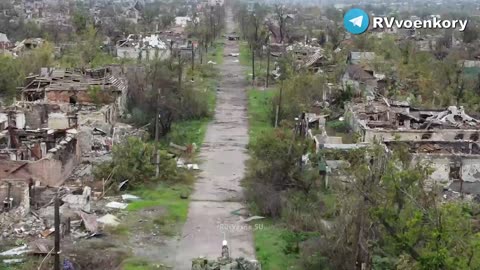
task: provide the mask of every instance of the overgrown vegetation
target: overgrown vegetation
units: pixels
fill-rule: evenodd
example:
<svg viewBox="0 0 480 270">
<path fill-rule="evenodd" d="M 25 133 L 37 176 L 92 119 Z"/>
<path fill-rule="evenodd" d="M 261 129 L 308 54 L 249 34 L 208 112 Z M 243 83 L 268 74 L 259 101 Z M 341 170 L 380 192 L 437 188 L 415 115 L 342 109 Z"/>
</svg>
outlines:
<svg viewBox="0 0 480 270">
<path fill-rule="evenodd" d="M 247 197 L 253 204 L 252 209 L 257 213 L 274 219 L 272 227 L 254 232 L 259 257 L 268 269 L 277 269 L 275 265 L 284 264 L 289 257 L 296 258 L 299 269 L 351 269 L 358 265 L 372 269 L 477 269 L 480 264 L 475 257 L 479 242 L 478 233 L 480 229 L 472 225 L 472 221 L 477 220 L 480 213 L 475 205 L 461 202 L 440 202 L 436 189 L 425 189 L 430 171 L 429 167 L 411 166 L 400 150 L 393 155 L 386 155 L 380 146 L 367 150 L 358 150 L 341 157 L 329 154 L 330 158 L 348 161 L 352 165 L 344 172 L 351 180 L 331 177 L 328 191 L 314 156 L 307 142 L 300 138 L 295 138 L 291 132 L 278 129 L 261 135 L 251 147 L 252 158 L 248 164 L 248 172 L 246 177 Z M 272 243 L 282 246 L 290 242 L 296 243 L 278 256 L 269 247 Z M 302 155 L 310 152 L 310 165 L 301 163 Z M 284 233 L 274 233 L 280 228 L 284 228 Z M 267 243 L 267 236 L 272 242 Z"/>
<path fill-rule="evenodd" d="M 264 133 L 273 128 L 273 121 L 271 108 L 270 104 L 271 104 L 274 93 L 275 92 L 271 90 L 267 90 L 250 89 L 248 92 L 248 105 L 249 127 L 249 132 L 250 142 L 253 143 L 255 142 L 257 137 Z"/>
</svg>

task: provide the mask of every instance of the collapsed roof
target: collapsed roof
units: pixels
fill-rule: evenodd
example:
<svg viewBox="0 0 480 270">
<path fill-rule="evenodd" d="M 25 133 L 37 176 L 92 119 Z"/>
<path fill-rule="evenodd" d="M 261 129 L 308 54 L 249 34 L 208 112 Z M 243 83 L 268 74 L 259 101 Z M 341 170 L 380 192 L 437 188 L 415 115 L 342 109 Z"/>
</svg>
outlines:
<svg viewBox="0 0 480 270">
<path fill-rule="evenodd" d="M 375 128 L 390 129 L 394 130 L 399 129 L 425 130 L 438 129 L 480 129 L 480 121 L 466 114 L 463 107 L 451 106 L 444 110 L 426 110 L 412 107 L 404 102 L 390 102 L 385 99 L 379 99 L 365 103 L 357 103 L 351 105 L 353 112 L 360 121 L 368 128 Z"/>
</svg>

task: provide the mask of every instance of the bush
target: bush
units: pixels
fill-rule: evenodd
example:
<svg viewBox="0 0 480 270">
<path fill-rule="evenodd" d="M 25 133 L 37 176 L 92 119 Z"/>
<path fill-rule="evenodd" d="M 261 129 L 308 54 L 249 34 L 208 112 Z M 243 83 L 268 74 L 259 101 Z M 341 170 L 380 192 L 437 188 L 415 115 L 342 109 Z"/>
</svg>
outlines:
<svg viewBox="0 0 480 270">
<path fill-rule="evenodd" d="M 123 142 L 114 146 L 112 153 L 112 161 L 101 164 L 94 169 L 94 174 L 97 179 L 106 179 L 110 176 L 114 183 L 119 183 L 128 179 L 131 186 L 137 186 L 157 181 L 177 181 L 181 180 L 182 175 L 178 173 L 175 160 L 168 156 L 167 152 L 163 150 L 160 151 L 160 173 L 157 179 L 154 178 L 156 169 L 155 162 L 155 153 L 153 144 L 143 142 L 140 138 L 130 137 Z"/>
<path fill-rule="evenodd" d="M 247 187 L 246 191 L 247 199 L 254 203 L 260 214 L 273 217 L 280 217 L 284 203 L 282 201 L 290 191 L 298 191 L 307 194 L 313 189 L 315 180 L 318 174 L 314 169 L 298 166 L 303 154 L 307 152 L 311 147 L 308 142 L 300 138 L 294 140 L 294 136 L 290 130 L 273 130 L 261 134 L 257 137 L 256 141 L 250 145 L 252 157 L 248 162 L 248 171 L 245 179 Z"/>
<path fill-rule="evenodd" d="M 332 121 L 326 123 L 327 127 L 328 127 L 335 130 L 336 132 L 340 132 L 345 133 L 349 131 L 349 127 L 347 122 L 345 121 L 336 120 Z"/>
</svg>

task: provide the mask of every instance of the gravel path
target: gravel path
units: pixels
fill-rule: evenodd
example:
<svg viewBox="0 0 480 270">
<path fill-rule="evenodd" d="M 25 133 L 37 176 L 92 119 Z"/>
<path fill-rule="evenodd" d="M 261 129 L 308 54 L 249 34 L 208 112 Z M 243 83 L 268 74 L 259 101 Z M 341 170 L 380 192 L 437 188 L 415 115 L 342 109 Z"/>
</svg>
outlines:
<svg viewBox="0 0 480 270">
<path fill-rule="evenodd" d="M 175 269 L 182 270 L 190 270 L 192 258 L 200 256 L 215 259 L 220 256 L 222 241 L 227 238 L 232 256 L 250 258 L 255 258 L 252 232 L 245 224 L 239 223 L 240 217 L 231 213 L 244 207 L 242 191 L 240 182 L 243 177 L 245 167 L 244 163 L 248 157 L 246 147 L 248 140 L 247 99 L 246 90 L 247 86 L 244 69 L 235 57 L 229 57 L 228 53 L 239 53 L 239 41 L 226 41 L 224 63 L 217 68 L 220 72 L 220 86 L 217 95 L 217 102 L 214 120 L 209 124 L 206 134 L 205 142 L 200 150 L 200 158 L 202 162 L 200 166 L 201 172 L 192 195 L 187 221 L 183 228 L 176 254 Z M 234 26 L 231 11 L 227 10 L 227 33 L 234 31 Z"/>
</svg>

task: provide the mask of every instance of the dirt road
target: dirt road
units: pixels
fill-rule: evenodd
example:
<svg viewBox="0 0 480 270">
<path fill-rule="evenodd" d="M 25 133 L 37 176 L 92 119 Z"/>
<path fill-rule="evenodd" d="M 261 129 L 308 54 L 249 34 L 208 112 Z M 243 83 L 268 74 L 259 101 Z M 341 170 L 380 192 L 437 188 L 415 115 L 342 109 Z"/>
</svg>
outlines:
<svg viewBox="0 0 480 270">
<path fill-rule="evenodd" d="M 247 153 L 246 146 L 248 139 L 247 104 L 245 73 L 237 58 L 226 56 L 222 65 L 217 68 L 221 72 L 219 90 L 217 94 L 217 102 L 214 120 L 208 126 L 205 141 L 200 151 L 200 157 L 202 161 L 200 167 L 202 171 L 195 185 L 195 190 L 191 198 L 188 217 L 183 229 L 181 238 L 176 252 L 175 269 L 182 270 L 189 270 L 191 266 L 191 258 L 201 256 L 214 259 L 220 256 L 222 242 L 225 237 L 229 244 L 232 256 L 250 258 L 255 258 L 252 232 L 244 223 L 239 223 L 240 217 L 231 213 L 244 207 L 240 182 L 243 177 Z M 240 52 L 238 41 L 226 41 L 225 54 Z M 231 12 L 227 11 L 227 32 L 235 31 Z"/>
</svg>

